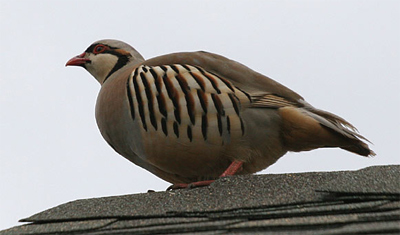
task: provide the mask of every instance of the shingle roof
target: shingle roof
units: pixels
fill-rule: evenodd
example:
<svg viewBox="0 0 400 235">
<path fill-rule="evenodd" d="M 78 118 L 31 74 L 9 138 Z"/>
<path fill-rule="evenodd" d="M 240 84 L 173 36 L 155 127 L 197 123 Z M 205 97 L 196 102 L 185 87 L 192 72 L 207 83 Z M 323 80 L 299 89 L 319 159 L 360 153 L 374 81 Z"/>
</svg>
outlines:
<svg viewBox="0 0 400 235">
<path fill-rule="evenodd" d="M 209 187 L 162 192 L 153 192 L 130 195 L 88 199 L 69 202 L 34 215 L 20 221 L 32 223 L 4 230 L 0 234 L 135 234 L 186 233 L 210 234 L 223 233 L 253 233 L 288 234 L 387 234 L 400 232 L 400 165 L 376 166 L 355 171 L 298 173 L 292 174 L 248 175 L 221 178 Z"/>
</svg>

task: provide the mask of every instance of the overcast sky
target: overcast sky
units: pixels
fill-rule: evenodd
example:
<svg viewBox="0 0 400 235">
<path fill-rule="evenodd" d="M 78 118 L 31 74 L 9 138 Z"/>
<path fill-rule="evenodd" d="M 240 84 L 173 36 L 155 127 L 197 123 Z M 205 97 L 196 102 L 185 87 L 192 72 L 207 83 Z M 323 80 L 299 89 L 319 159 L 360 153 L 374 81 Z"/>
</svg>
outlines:
<svg viewBox="0 0 400 235">
<path fill-rule="evenodd" d="M 322 149 L 309 152 L 289 153 L 261 174 L 319 171 L 353 170 L 375 165 L 399 164 L 400 124 L 400 1 L 394 1 L 232 1 L 23 1 L 1 1 L 0 11 L 1 36 L 0 121 L 0 230 L 17 225 L 19 219 L 72 200 L 97 197 L 145 192 L 149 189 L 165 190 L 169 184 L 126 160 L 113 151 L 102 138 L 97 128 L 94 116 L 95 101 L 100 87 L 97 81 L 84 69 L 76 67 L 64 67 L 67 60 L 85 50 L 93 41 L 106 38 L 118 39 L 130 43 L 146 58 L 173 52 L 204 50 L 224 55 L 277 80 L 300 94 L 314 106 L 340 115 L 356 126 L 362 134 L 375 144 L 370 147 L 378 154 L 375 158 L 364 158 L 339 149 Z"/>
</svg>

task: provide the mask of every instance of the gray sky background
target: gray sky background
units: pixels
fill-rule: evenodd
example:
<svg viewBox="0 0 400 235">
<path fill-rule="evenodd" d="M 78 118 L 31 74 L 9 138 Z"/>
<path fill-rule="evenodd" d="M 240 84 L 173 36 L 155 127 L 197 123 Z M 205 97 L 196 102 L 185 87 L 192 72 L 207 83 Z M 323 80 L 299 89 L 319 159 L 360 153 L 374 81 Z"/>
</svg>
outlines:
<svg viewBox="0 0 400 235">
<path fill-rule="evenodd" d="M 374 165 L 399 164 L 400 124 L 400 1 L 280 1 L 52 1 L 1 1 L 0 5 L 1 45 L 0 116 L 0 230 L 17 225 L 17 220 L 66 202 L 78 199 L 146 192 L 148 189 L 165 190 L 169 184 L 136 166 L 114 152 L 102 138 L 95 123 L 94 106 L 100 86 L 85 69 L 63 67 L 68 59 L 83 52 L 93 41 L 106 38 L 120 39 L 131 44 L 146 58 L 173 52 L 203 50 L 218 53 L 240 62 L 282 83 L 300 94 L 314 106 L 340 115 L 352 123 L 374 144 L 372 148 L 378 155 L 374 158 L 365 158 L 337 149 L 325 149 L 299 153 L 290 153 L 261 173 L 289 173 L 294 172 L 352 170 Z"/>
</svg>

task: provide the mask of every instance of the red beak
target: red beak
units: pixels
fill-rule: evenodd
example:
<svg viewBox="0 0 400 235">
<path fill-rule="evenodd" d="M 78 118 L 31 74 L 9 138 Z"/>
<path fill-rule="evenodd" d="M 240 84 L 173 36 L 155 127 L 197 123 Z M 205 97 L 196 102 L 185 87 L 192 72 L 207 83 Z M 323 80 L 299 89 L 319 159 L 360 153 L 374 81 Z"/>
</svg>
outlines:
<svg viewBox="0 0 400 235">
<path fill-rule="evenodd" d="M 85 52 L 81 54 L 72 58 L 67 62 L 65 66 L 83 66 L 85 63 L 90 62 L 90 59 L 86 58 L 84 58 L 85 54 Z"/>
</svg>

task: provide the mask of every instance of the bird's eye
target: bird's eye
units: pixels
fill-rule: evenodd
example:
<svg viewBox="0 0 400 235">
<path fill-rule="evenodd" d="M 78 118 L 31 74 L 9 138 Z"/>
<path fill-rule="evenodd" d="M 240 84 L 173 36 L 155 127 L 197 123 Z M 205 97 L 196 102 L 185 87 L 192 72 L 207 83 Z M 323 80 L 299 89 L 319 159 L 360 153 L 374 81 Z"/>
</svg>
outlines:
<svg viewBox="0 0 400 235">
<path fill-rule="evenodd" d="M 93 53 L 95 54 L 98 54 L 104 52 L 106 49 L 107 48 L 103 45 L 98 45 L 93 49 Z"/>
</svg>

